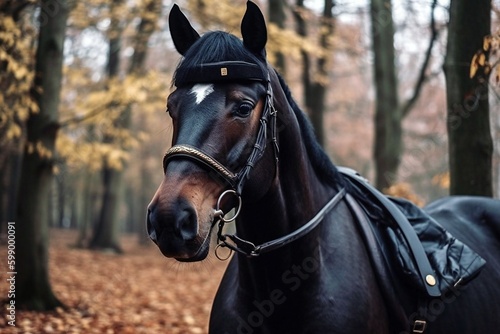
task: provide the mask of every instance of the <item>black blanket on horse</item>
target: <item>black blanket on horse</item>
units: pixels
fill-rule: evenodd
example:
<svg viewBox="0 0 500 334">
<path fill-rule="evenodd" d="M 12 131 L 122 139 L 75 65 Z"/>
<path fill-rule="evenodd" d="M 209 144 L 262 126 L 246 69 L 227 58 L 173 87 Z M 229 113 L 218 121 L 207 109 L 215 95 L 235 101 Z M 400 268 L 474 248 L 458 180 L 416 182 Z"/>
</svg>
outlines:
<svg viewBox="0 0 500 334">
<path fill-rule="evenodd" d="M 375 235 L 387 253 L 388 251 L 393 256 L 386 256 L 410 282 L 431 297 L 436 297 L 458 285 L 463 286 L 478 275 L 485 264 L 485 260 L 465 244 L 452 235 L 434 219 L 423 210 L 407 200 L 385 196 L 379 192 L 364 179 L 353 171 L 345 168 L 339 168 L 349 183 L 349 187 L 361 190 L 368 195 L 370 203 L 375 203 L 380 207 L 379 215 L 373 213 L 373 206 L 367 207 L 362 200 L 358 202 L 372 222 Z M 426 262 L 430 267 L 427 273 L 423 273 L 419 262 Z M 418 250 L 420 247 L 426 254 L 419 257 Z M 434 292 L 428 288 L 435 288 Z"/>
<path fill-rule="evenodd" d="M 410 202 L 402 199 L 390 198 L 405 215 L 417 234 L 418 238 L 421 242 L 432 268 L 437 276 L 440 290 L 443 293 L 455 286 L 459 284 L 462 286 L 477 276 L 485 264 L 485 260 L 465 244 L 453 236 L 436 221 L 421 209 Z M 416 274 L 415 264 L 412 260 L 411 252 L 396 229 L 389 228 L 387 231 L 391 236 L 398 260 L 404 273 L 408 275 L 412 281 L 423 289 L 422 282 Z"/>
</svg>

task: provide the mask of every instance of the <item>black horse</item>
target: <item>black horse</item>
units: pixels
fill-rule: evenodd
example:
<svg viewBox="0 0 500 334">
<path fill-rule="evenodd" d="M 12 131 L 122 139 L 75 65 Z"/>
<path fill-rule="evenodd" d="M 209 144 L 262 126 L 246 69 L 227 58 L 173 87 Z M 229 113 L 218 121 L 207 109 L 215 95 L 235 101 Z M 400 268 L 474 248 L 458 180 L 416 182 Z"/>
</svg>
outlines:
<svg viewBox="0 0 500 334">
<path fill-rule="evenodd" d="M 360 189 L 349 186 L 345 176 L 332 164 L 315 139 L 310 123 L 294 101 L 284 80 L 267 64 L 265 50 L 267 31 L 263 16 L 255 4 L 249 2 L 241 26 L 242 40 L 228 33 L 216 31 L 199 36 L 175 4 L 170 15 L 170 29 L 176 49 L 184 56 L 174 76 L 175 91 L 169 96 L 167 109 L 173 121 L 173 146 L 164 157 L 164 179 L 148 207 L 147 226 L 149 234 L 164 255 L 182 261 L 201 261 L 208 255 L 211 231 L 216 229 L 220 248 L 229 248 L 237 252 L 231 259 L 214 301 L 210 322 L 210 333 L 408 333 L 498 333 L 500 328 L 500 201 L 481 198 L 448 198 L 430 205 L 428 209 L 452 234 L 472 248 L 487 261 L 481 275 L 464 288 L 459 285 L 445 294 L 421 302 L 422 292 L 398 278 L 392 269 L 376 269 L 375 258 L 384 256 L 383 249 L 370 246 L 347 200 L 349 196 L 357 201 L 367 200 Z M 235 235 L 224 234 L 223 227 L 234 219 L 225 214 L 234 208 L 237 218 Z M 423 310 L 425 322 L 417 322 Z"/>
</svg>

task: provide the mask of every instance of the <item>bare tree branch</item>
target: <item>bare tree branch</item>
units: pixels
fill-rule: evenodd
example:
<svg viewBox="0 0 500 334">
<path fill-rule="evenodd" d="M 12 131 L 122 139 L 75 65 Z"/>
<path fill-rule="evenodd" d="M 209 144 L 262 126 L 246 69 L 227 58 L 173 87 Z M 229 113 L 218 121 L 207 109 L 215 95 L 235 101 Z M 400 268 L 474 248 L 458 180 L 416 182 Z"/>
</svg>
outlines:
<svg viewBox="0 0 500 334">
<path fill-rule="evenodd" d="M 100 106 L 91 110 L 84 115 L 82 116 L 77 116 L 66 119 L 59 122 L 59 127 L 62 128 L 72 125 L 81 123 L 87 120 L 97 116 L 101 113 L 105 111 L 109 110 L 110 106 L 108 105 L 103 105 L 105 106 Z"/>
<path fill-rule="evenodd" d="M 430 22 L 431 34 L 428 47 L 425 56 L 424 61 L 421 67 L 419 76 L 415 84 L 415 87 L 412 95 L 401 107 L 401 113 L 403 118 L 407 116 L 418 99 L 424 83 L 430 79 L 431 75 L 426 75 L 426 72 L 429 65 L 432 53 L 432 50 L 439 34 L 439 31 L 436 26 L 435 17 L 435 9 L 437 5 L 437 0 L 433 0 L 431 7 L 431 13 Z"/>
</svg>

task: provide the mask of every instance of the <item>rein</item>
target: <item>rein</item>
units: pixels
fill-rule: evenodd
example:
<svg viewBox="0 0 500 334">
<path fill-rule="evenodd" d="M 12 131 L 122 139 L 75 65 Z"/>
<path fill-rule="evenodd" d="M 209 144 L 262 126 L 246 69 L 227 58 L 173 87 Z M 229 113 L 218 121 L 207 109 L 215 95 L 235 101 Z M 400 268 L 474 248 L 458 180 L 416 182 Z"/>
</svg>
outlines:
<svg viewBox="0 0 500 334">
<path fill-rule="evenodd" d="M 235 235 L 222 234 L 222 230 L 224 225 L 227 221 L 223 219 L 219 218 L 219 228 L 217 236 L 219 241 L 220 241 L 216 249 L 216 256 L 221 260 L 226 260 L 229 256 L 225 257 L 221 257 L 217 252 L 220 247 L 226 247 L 231 250 L 247 256 L 248 257 L 255 257 L 282 247 L 306 235 L 310 232 L 323 220 L 324 216 L 332 210 L 344 197 L 346 193 L 345 188 L 342 188 L 313 218 L 301 227 L 286 235 L 276 239 L 257 245 L 249 241 L 242 239 Z M 231 221 L 235 219 L 236 214 L 231 219 Z"/>
<path fill-rule="evenodd" d="M 255 257 L 281 247 L 309 233 L 321 222 L 324 216 L 340 202 L 346 192 L 343 188 L 308 222 L 296 230 L 282 237 L 258 245 L 234 235 L 223 234 L 224 225 L 235 220 L 240 212 L 242 204 L 241 196 L 243 188 L 251 170 L 264 154 L 268 138 L 268 125 L 270 129 L 276 164 L 275 176 L 277 176 L 279 160 L 279 148 L 277 140 L 277 112 L 273 103 L 273 95 L 269 73 L 256 64 L 241 62 L 230 61 L 205 64 L 191 68 L 184 69 L 178 73 L 182 79 L 176 79 L 176 86 L 204 82 L 223 82 L 239 80 L 263 81 L 266 85 L 266 98 L 264 108 L 260 120 L 260 125 L 253 148 L 244 166 L 236 174 L 208 154 L 193 146 L 184 144 L 171 147 L 166 153 L 163 159 L 163 165 L 165 170 L 169 160 L 176 158 L 191 159 L 208 167 L 221 177 L 231 188 L 220 195 L 214 212 L 211 230 L 218 222 L 218 230 L 217 234 L 218 244 L 215 251 L 216 256 L 221 260 L 226 260 L 232 254 L 222 258 L 217 251 L 222 247 L 226 247 L 231 250 L 245 255 L 249 257 Z M 226 218 L 226 213 L 220 209 L 222 199 L 227 196 L 235 196 L 239 202 L 235 213 L 231 218 Z"/>
</svg>

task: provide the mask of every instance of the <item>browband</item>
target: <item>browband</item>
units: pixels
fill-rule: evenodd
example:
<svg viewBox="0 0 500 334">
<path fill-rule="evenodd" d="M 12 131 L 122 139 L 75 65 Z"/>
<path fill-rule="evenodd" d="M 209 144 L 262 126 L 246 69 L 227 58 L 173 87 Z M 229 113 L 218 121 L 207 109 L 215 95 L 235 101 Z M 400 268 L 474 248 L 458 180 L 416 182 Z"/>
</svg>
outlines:
<svg viewBox="0 0 500 334">
<path fill-rule="evenodd" d="M 268 79 L 259 65 L 243 61 L 224 61 L 222 62 L 208 63 L 190 67 L 182 67 L 178 68 L 175 77 L 175 85 L 178 87 L 189 84 L 204 83 L 210 83 L 234 81 L 240 80 L 261 81 L 266 82 Z"/>
</svg>

